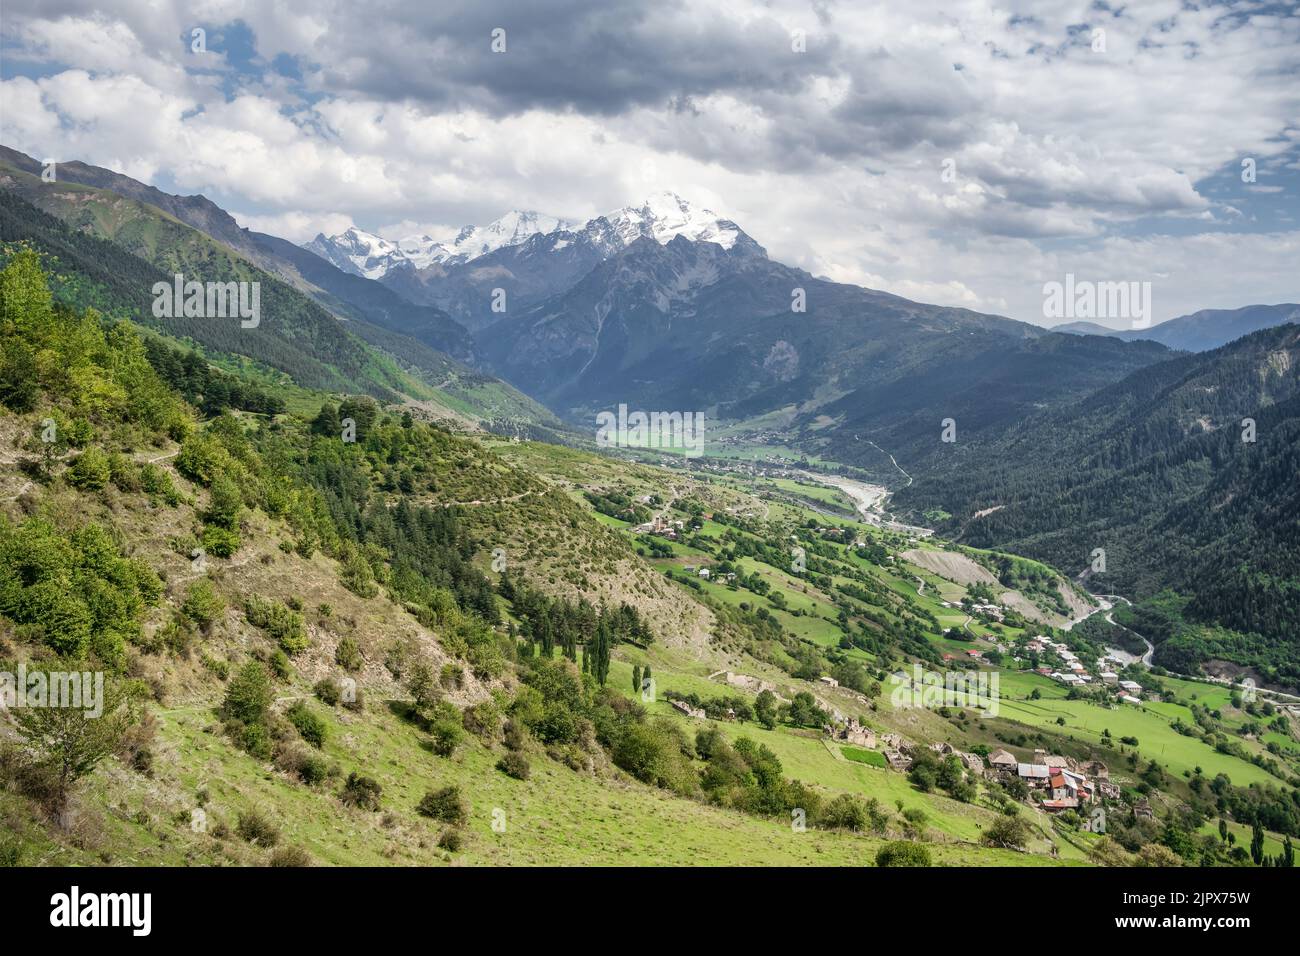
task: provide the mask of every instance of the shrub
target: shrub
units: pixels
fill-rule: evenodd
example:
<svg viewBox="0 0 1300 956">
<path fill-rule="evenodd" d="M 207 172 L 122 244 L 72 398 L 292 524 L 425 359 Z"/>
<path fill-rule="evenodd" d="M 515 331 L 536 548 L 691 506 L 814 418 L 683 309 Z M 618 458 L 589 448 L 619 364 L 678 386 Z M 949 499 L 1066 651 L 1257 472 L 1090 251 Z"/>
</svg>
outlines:
<svg viewBox="0 0 1300 956">
<path fill-rule="evenodd" d="M 235 531 L 214 525 L 208 525 L 203 528 L 201 535 L 201 543 L 205 552 L 214 556 L 226 558 L 230 557 L 239 549 L 241 542 L 239 534 Z"/>
<path fill-rule="evenodd" d="M 69 483 L 78 488 L 90 491 L 103 489 L 110 480 L 111 472 L 109 460 L 102 450 L 92 446 L 77 456 L 66 472 L 66 477 Z"/>
<path fill-rule="evenodd" d="M 312 865 L 312 860 L 309 854 L 300 847 L 289 845 L 274 850 L 269 862 L 270 867 L 306 867 Z"/>
<path fill-rule="evenodd" d="M 459 852 L 462 848 L 464 840 L 463 834 L 461 830 L 454 828 L 448 828 L 442 832 L 438 840 L 438 846 L 443 849 L 451 853 Z"/>
<path fill-rule="evenodd" d="M 341 689 L 338 683 L 331 678 L 323 678 L 314 685 L 314 692 L 317 698 L 329 706 L 336 706 L 341 698 Z"/>
<path fill-rule="evenodd" d="M 929 849 L 924 845 L 909 841 L 891 841 L 882 846 L 879 850 L 876 857 L 876 866 L 881 867 L 928 867 L 932 865 Z"/>
<path fill-rule="evenodd" d="M 280 831 L 272 822 L 260 813 L 254 810 L 250 810 L 239 814 L 236 832 L 241 838 L 250 843 L 268 847 L 276 845 L 280 838 Z"/>
<path fill-rule="evenodd" d="M 220 713 L 232 738 L 237 745 L 252 755 L 261 759 L 269 759 L 272 753 L 272 743 L 268 724 L 273 693 L 269 674 L 259 661 L 249 661 L 237 673 L 228 686 Z"/>
<path fill-rule="evenodd" d="M 987 829 L 982 836 L 982 841 L 986 846 L 1009 849 L 1022 849 L 1030 836 L 1030 828 L 1020 816 L 1000 815 Z"/>
<path fill-rule="evenodd" d="M 238 672 L 228 687 L 221 711 L 224 718 L 246 724 L 264 724 L 268 716 L 273 694 L 270 677 L 265 667 L 258 661 L 249 661 Z"/>
<path fill-rule="evenodd" d="M 338 642 L 335 653 L 335 660 L 338 665 L 351 672 L 359 671 L 365 662 L 355 639 L 350 636 L 343 636 Z M 322 605 L 323 609 L 328 605 Z"/>
<path fill-rule="evenodd" d="M 505 745 L 509 750 L 519 751 L 525 749 L 527 738 L 527 730 L 523 723 L 512 718 L 507 720 L 504 726 L 503 739 Z"/>
<path fill-rule="evenodd" d="M 174 507 L 180 503 L 181 497 L 174 485 L 169 474 L 152 463 L 146 463 L 141 466 L 140 473 L 141 485 L 144 491 L 152 497 L 160 498 L 170 506 Z"/>
<path fill-rule="evenodd" d="M 267 632 L 280 646 L 287 653 L 294 654 L 307 648 L 309 643 L 302 615 L 283 604 L 254 595 L 247 600 L 245 607 L 249 622 Z"/>
<path fill-rule="evenodd" d="M 190 585 L 181 608 L 182 613 L 197 625 L 205 628 L 222 615 L 225 609 L 225 603 L 208 578 L 202 578 Z"/>
<path fill-rule="evenodd" d="M 209 506 L 203 516 L 206 522 L 233 531 L 239 527 L 239 521 L 243 508 L 243 500 L 238 485 L 226 475 L 217 475 L 211 485 Z"/>
<path fill-rule="evenodd" d="M 857 832 L 866 829 L 868 825 L 868 815 L 866 807 L 858 799 L 848 794 L 841 794 L 833 799 L 823 807 L 817 821 L 818 826 L 828 829 L 843 829 Z"/>
<path fill-rule="evenodd" d="M 509 776 L 521 780 L 528 780 L 530 773 L 530 765 L 528 760 L 523 754 L 516 751 L 510 751 L 499 760 L 495 767 Z"/>
<path fill-rule="evenodd" d="M 427 792 L 417 806 L 417 812 L 424 816 L 454 825 L 463 824 L 468 818 L 469 808 L 462 796 L 459 787 L 453 785 Z"/>
<path fill-rule="evenodd" d="M 231 725 L 231 733 L 236 745 L 251 755 L 259 759 L 265 760 L 270 758 L 273 752 L 272 738 L 268 726 L 261 724 L 237 724 Z"/>
<path fill-rule="evenodd" d="M 464 732 L 457 722 L 447 719 L 441 719 L 434 722 L 430 727 L 431 747 L 436 754 L 443 757 L 449 757 L 453 755 L 456 749 L 464 738 Z"/>
<path fill-rule="evenodd" d="M 140 467 L 128 457 L 120 453 L 113 453 L 108 456 L 108 461 L 111 483 L 120 490 L 127 493 L 133 493 L 141 490 L 142 480 Z"/>
<path fill-rule="evenodd" d="M 380 802 L 382 794 L 382 787 L 376 780 L 353 771 L 349 774 L 339 798 L 345 803 L 360 809 L 376 811 L 380 808 Z"/>
<path fill-rule="evenodd" d="M 288 710 L 285 716 L 295 728 L 305 741 L 318 749 L 322 747 L 327 735 L 327 727 L 323 719 L 317 714 L 303 701 L 296 701 Z"/>
</svg>

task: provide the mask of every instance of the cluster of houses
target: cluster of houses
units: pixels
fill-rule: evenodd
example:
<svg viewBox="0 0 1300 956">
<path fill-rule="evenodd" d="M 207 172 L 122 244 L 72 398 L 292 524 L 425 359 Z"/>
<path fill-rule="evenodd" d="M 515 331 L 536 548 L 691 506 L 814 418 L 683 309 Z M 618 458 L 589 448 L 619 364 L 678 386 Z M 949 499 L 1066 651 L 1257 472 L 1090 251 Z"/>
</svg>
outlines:
<svg viewBox="0 0 1300 956">
<path fill-rule="evenodd" d="M 1078 808 L 1102 798 L 1119 799 L 1121 789 L 1110 781 L 1108 769 L 1101 760 L 1078 761 L 1071 757 L 1049 754 L 1043 750 L 1035 750 L 1031 762 L 1021 762 L 1007 750 L 999 749 L 989 753 L 987 777 L 992 780 L 1019 778 L 1033 791 L 1043 791 L 1045 798 L 1041 805 L 1050 812 Z"/>
<path fill-rule="evenodd" d="M 930 749 L 941 755 L 955 755 L 966 770 L 981 774 L 985 773 L 985 762 L 979 755 L 958 750 L 946 742 L 930 744 Z"/>
<path fill-rule="evenodd" d="M 683 567 L 685 572 L 695 574 L 699 577 L 708 580 L 710 579 L 722 581 L 734 581 L 736 577 L 735 572 L 718 573 L 707 567 L 701 567 L 697 568 L 693 565 L 687 565 Z"/>
<path fill-rule="evenodd" d="M 666 519 L 662 514 L 654 516 L 652 520 L 635 527 L 634 533 L 660 536 L 670 540 L 677 540 L 684 527 L 684 521 L 679 519 L 671 520 Z"/>
<path fill-rule="evenodd" d="M 1119 700 L 1141 706 L 1142 685 L 1134 681 L 1119 679 L 1118 673 L 1111 668 L 1122 666 L 1124 661 L 1115 655 L 1106 655 L 1097 661 L 1097 676 L 1090 673 L 1087 667 L 1067 645 L 1041 635 L 1033 637 L 1027 644 L 1027 650 L 1039 653 L 1050 650 L 1064 662 L 1060 671 L 1046 666 L 1037 667 L 1037 672 L 1067 686 L 1086 686 L 1096 681 L 1119 688 Z"/>
<path fill-rule="evenodd" d="M 890 767 L 896 770 L 906 771 L 911 767 L 912 759 L 909 754 L 914 745 L 896 733 L 880 733 L 862 724 L 854 717 L 850 717 L 832 730 L 832 737 L 847 743 L 871 749 L 880 749 Z"/>
<path fill-rule="evenodd" d="M 955 755 L 966 770 L 983 776 L 992 783 L 1017 778 L 1023 781 L 1031 791 L 1041 792 L 1044 798 L 1041 805 L 1050 812 L 1079 808 L 1102 799 L 1120 799 L 1120 787 L 1111 782 L 1106 764 L 1099 760 L 1079 761 L 1073 758 L 1035 750 L 1031 762 L 1023 762 L 1005 749 L 994 750 L 984 759 L 978 754 L 961 751 L 946 742 L 929 744 L 930 749 L 941 755 Z M 915 745 L 895 733 L 881 734 L 851 718 L 834 730 L 833 737 L 850 744 L 880 750 L 891 768 L 905 773 L 912 767 Z"/>
<path fill-rule="evenodd" d="M 976 603 L 969 606 L 973 614 L 985 616 L 998 621 L 1003 621 L 1005 613 L 1005 609 L 1001 604 L 985 603 Z M 959 602 L 940 601 L 941 606 L 948 608 L 962 608 L 963 604 Z"/>
</svg>

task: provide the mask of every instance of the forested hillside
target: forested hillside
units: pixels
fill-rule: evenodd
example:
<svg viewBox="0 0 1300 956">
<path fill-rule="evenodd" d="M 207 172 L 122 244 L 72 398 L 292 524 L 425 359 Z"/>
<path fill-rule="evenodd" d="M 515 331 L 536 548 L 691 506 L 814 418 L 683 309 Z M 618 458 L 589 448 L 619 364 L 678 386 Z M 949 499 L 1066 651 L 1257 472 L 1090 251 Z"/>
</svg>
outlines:
<svg viewBox="0 0 1300 956">
<path fill-rule="evenodd" d="M 83 191 L 78 202 L 67 204 L 36 188 L 39 182 L 12 172 L 4 182 L 31 190 L 27 195 L 53 205 L 57 212 L 74 217 L 68 223 L 33 206 L 11 188 L 0 189 L 0 242 L 30 244 L 50 258 L 51 283 L 58 299 L 78 307 L 93 307 L 115 318 L 129 318 L 167 335 L 239 361 L 250 361 L 281 382 L 392 398 L 400 394 L 436 400 L 453 412 L 494 422 L 503 429 L 559 425 L 548 411 L 507 385 L 474 370 L 419 341 L 356 318 L 344 324 L 301 293 L 252 266 L 218 243 L 146 206 L 83 187 L 64 187 Z M 152 311 L 154 282 L 172 283 L 175 269 L 222 280 L 262 281 L 262 310 L 266 320 L 253 329 L 241 328 L 238 319 L 155 318 Z M 116 219 L 123 203 L 130 206 L 123 215 L 132 223 L 105 229 L 82 221 L 98 206 L 100 218 Z"/>
<path fill-rule="evenodd" d="M 931 456 L 915 485 L 899 492 L 897 502 L 918 512 L 940 510 L 953 516 L 941 525 L 974 545 L 1004 547 L 1041 558 L 1072 572 L 1085 572 L 1091 589 L 1149 599 L 1168 588 L 1178 595 L 1148 609 L 1145 622 L 1160 645 L 1156 660 L 1183 671 L 1215 657 L 1253 666 L 1270 677 L 1290 683 L 1300 680 L 1300 517 L 1300 327 L 1292 324 L 1260 331 L 1214 351 L 1175 359 L 1149 368 L 1070 407 L 1033 417 L 994 441 L 951 444 Z M 1105 550 L 1105 572 L 1093 571 L 1093 550 Z"/>
</svg>

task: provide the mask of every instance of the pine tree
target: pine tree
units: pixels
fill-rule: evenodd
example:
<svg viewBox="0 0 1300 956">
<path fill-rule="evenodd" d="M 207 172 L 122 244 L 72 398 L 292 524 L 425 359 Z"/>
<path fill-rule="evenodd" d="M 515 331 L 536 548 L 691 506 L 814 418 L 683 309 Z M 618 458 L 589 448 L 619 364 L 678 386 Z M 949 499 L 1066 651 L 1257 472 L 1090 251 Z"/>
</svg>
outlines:
<svg viewBox="0 0 1300 956">
<path fill-rule="evenodd" d="M 640 665 L 634 665 L 632 681 L 633 690 L 635 694 L 640 694 L 642 683 L 642 673 Z"/>
<path fill-rule="evenodd" d="M 1252 826 L 1252 838 L 1250 851 L 1252 860 L 1258 865 L 1263 865 L 1264 856 L 1263 852 L 1264 838 L 1262 825 L 1257 820 Z"/>
<path fill-rule="evenodd" d="M 608 624 L 602 621 L 597 628 L 596 638 L 592 668 L 592 672 L 601 686 L 605 686 L 608 676 L 610 661 L 610 646 L 611 642 Z"/>
</svg>

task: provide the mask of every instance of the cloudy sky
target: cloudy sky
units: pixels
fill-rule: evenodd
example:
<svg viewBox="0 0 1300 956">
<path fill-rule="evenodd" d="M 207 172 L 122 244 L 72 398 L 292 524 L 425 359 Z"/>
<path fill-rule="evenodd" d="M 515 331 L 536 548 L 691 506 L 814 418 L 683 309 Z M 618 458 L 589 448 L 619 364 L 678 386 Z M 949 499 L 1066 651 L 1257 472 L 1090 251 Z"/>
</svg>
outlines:
<svg viewBox="0 0 1300 956">
<path fill-rule="evenodd" d="M 1043 0 L 881 2 L 822 0 L 477 0 L 465 3 L 114 0 L 6 0 L 0 19 L 0 141 L 42 159 L 84 159 L 179 193 L 206 193 L 248 226 L 302 241 L 354 225 L 388 236 L 446 232 L 518 208 L 580 221 L 666 188 L 735 220 L 775 257 L 834 279 L 1043 323 L 1043 283 L 1064 278 L 1151 281 L 1156 321 L 1202 308 L 1300 300 L 1300 14 L 1297 3 Z"/>
</svg>

